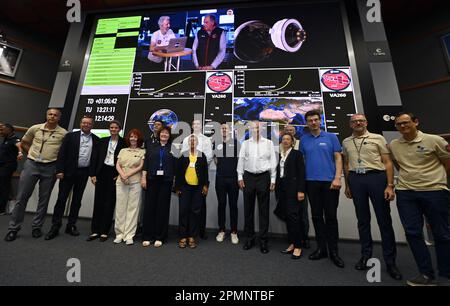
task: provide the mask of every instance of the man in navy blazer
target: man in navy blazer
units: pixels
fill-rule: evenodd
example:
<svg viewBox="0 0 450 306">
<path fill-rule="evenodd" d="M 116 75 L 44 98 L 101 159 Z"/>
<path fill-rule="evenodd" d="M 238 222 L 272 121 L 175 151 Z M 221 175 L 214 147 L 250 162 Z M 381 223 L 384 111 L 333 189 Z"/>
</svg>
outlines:
<svg viewBox="0 0 450 306">
<path fill-rule="evenodd" d="M 99 138 L 95 135 L 91 133 L 94 121 L 92 117 L 85 116 L 81 119 L 80 126 L 80 131 L 68 133 L 63 140 L 58 156 L 56 168 L 56 175 L 59 180 L 59 189 L 58 198 L 54 208 L 52 222 L 52 226 L 44 240 L 50 240 L 54 238 L 59 234 L 59 230 L 62 225 L 62 219 L 66 206 L 67 200 L 72 190 L 73 192 L 68 221 L 65 232 L 73 236 L 79 235 L 76 225 L 83 195 L 89 175 L 89 169 L 93 166 L 94 151 L 99 142 Z"/>
</svg>

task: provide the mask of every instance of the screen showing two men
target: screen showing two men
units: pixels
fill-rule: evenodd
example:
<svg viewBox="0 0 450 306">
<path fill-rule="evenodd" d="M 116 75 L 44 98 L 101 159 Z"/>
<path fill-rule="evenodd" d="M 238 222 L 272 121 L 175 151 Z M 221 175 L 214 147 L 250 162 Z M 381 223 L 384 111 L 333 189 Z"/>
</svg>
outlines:
<svg viewBox="0 0 450 306">
<path fill-rule="evenodd" d="M 328 131 L 344 135 L 348 134 L 348 115 L 356 112 L 352 75 L 339 2 L 324 3 L 249 7 L 228 7 L 213 9 L 152 13 L 133 14 L 128 17 L 106 18 L 99 19 L 95 27 L 77 110 L 76 122 L 85 114 L 94 116 L 97 135 L 106 135 L 109 121 L 115 119 L 124 122 L 125 129 L 138 128 L 144 131 L 152 130 L 154 121 L 160 120 L 175 128 L 180 121 L 191 123 L 194 118 L 202 118 L 206 135 L 214 133 L 212 122 L 245 122 L 256 119 L 271 123 L 294 124 L 300 134 L 306 125 L 304 114 L 310 110 L 318 110 L 322 115 L 322 127 Z"/>
</svg>

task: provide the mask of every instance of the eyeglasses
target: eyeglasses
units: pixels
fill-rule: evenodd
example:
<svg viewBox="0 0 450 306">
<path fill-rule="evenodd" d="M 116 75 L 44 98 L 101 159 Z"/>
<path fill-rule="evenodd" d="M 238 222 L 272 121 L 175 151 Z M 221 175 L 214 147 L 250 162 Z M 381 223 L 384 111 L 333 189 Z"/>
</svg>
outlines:
<svg viewBox="0 0 450 306">
<path fill-rule="evenodd" d="M 400 126 L 408 125 L 412 123 L 412 121 L 404 121 L 402 122 L 397 122 L 396 121 L 395 126 L 399 127 Z"/>
</svg>

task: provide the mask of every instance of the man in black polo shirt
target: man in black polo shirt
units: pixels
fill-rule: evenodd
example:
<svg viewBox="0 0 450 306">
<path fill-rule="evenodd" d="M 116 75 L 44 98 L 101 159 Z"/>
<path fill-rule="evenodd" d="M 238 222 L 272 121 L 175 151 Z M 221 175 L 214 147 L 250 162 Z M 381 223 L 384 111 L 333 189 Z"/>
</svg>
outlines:
<svg viewBox="0 0 450 306">
<path fill-rule="evenodd" d="M 239 189 L 237 171 L 238 158 L 237 143 L 236 138 L 232 138 L 231 135 L 230 128 L 226 122 L 221 124 L 222 141 L 216 141 L 214 144 L 214 151 L 215 155 L 214 160 L 217 166 L 216 175 L 216 181 L 215 185 L 218 202 L 218 214 L 219 232 L 216 238 L 216 242 L 223 242 L 225 237 L 226 222 L 226 216 L 227 196 L 229 205 L 230 213 L 231 243 L 235 244 L 239 243 L 237 232 L 238 214 L 238 209 L 237 205 L 239 194 Z"/>
<path fill-rule="evenodd" d="M 12 125 L 7 123 L 3 125 L 0 131 L 0 136 L 4 138 L 3 142 L 0 146 L 0 215 L 6 215 L 6 205 L 9 199 L 10 190 L 11 184 L 11 179 L 12 175 L 17 168 L 17 159 L 22 157 L 22 153 L 19 154 L 18 144 L 20 143 L 20 139 L 15 136 L 14 129 Z"/>
<path fill-rule="evenodd" d="M 225 31 L 217 26 L 217 22 L 214 15 L 207 15 L 204 19 L 203 28 L 197 32 L 192 48 L 193 50 L 193 62 L 197 70 L 210 70 L 217 69 L 224 59 L 226 51 L 226 42 Z"/>
</svg>

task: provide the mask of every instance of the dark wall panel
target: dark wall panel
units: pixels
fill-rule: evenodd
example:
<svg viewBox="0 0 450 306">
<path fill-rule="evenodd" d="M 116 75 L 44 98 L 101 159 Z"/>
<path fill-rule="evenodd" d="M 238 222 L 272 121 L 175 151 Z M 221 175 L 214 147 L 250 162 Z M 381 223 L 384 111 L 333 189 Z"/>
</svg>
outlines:
<svg viewBox="0 0 450 306">
<path fill-rule="evenodd" d="M 23 51 L 20 63 L 14 78 L 0 75 L 0 78 L 7 80 L 25 84 L 46 90 L 51 91 L 54 83 L 59 62 L 59 55 L 61 48 L 51 40 L 20 29 L 20 27 L 9 23 L 1 22 L 0 27 L 8 43 L 22 49 Z M 0 121 L 9 122 L 15 125 L 27 127 L 42 121 L 45 119 L 45 111 L 50 100 L 50 94 L 48 94 L 12 84 L 8 84 L 0 82 Z"/>
</svg>

